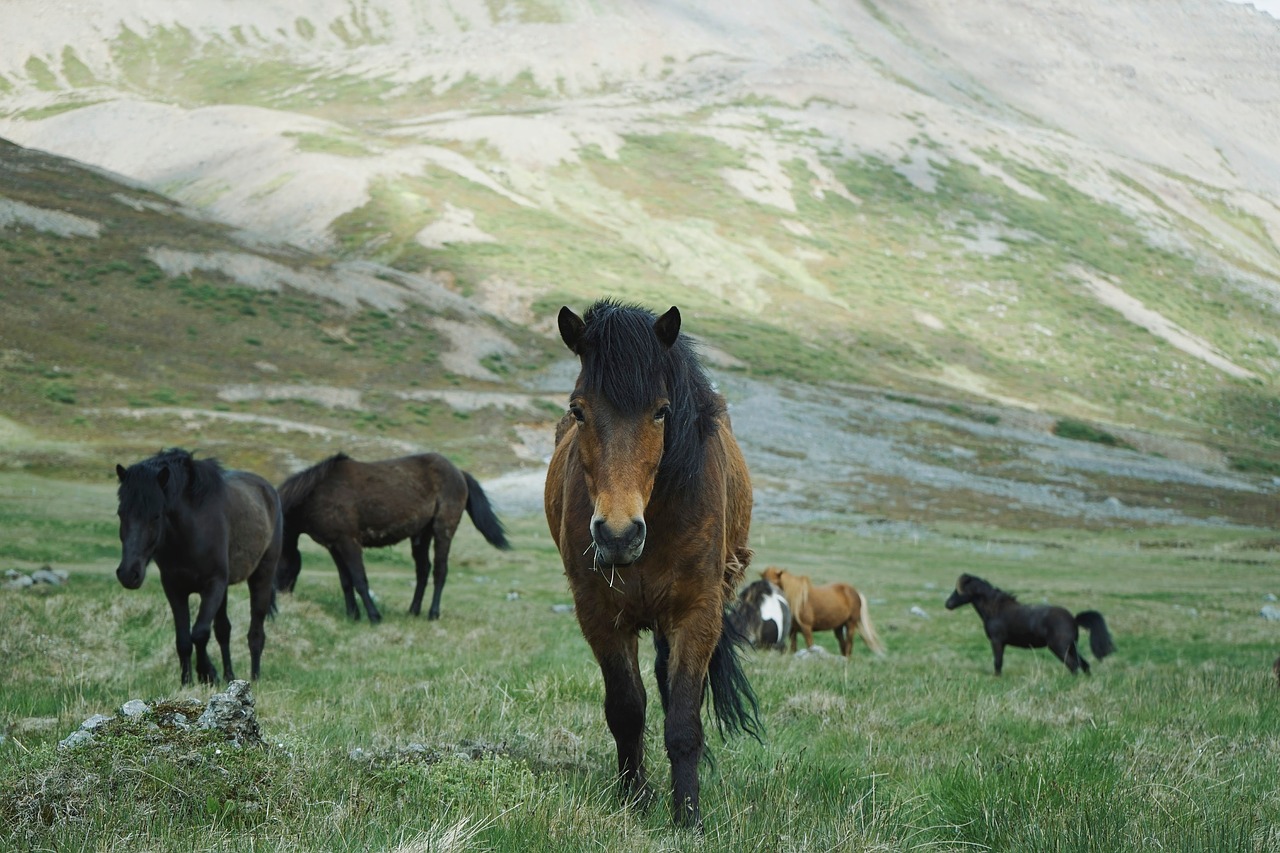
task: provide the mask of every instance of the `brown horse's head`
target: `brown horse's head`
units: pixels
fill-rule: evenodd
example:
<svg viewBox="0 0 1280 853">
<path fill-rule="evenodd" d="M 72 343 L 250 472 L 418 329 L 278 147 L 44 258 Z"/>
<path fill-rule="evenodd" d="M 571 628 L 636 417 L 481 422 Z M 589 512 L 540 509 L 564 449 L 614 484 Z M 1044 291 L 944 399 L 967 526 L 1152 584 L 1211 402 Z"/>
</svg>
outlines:
<svg viewBox="0 0 1280 853">
<path fill-rule="evenodd" d="M 762 578 L 775 586 L 781 589 L 782 585 L 782 575 L 784 571 L 775 566 L 767 566 L 761 573 Z"/>
<path fill-rule="evenodd" d="M 566 306 L 559 311 L 559 330 L 566 345 L 580 357 L 582 368 L 568 407 L 576 428 L 576 447 L 593 510 L 589 528 L 598 564 L 629 565 L 643 554 L 647 531 L 645 512 L 661 476 L 675 484 L 690 466 L 701 465 L 701 456 L 681 451 L 692 446 L 699 431 L 705 432 L 706 405 L 691 395 L 674 371 L 691 369 L 685 341 L 679 338 L 681 316 L 674 306 L 659 318 L 644 310 L 603 300 L 592 306 L 581 319 Z"/>
</svg>

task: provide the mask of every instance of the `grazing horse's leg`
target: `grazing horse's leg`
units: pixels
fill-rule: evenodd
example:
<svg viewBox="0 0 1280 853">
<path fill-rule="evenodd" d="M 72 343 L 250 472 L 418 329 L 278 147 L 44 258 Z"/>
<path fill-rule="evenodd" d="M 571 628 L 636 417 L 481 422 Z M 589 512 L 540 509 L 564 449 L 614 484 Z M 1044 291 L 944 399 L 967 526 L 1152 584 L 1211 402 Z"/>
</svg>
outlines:
<svg viewBox="0 0 1280 853">
<path fill-rule="evenodd" d="M 420 615 L 422 601 L 427 583 L 431 573 L 432 564 L 429 549 L 431 538 L 433 534 L 432 524 L 430 521 L 426 526 L 411 538 L 412 553 L 415 562 L 416 582 L 415 590 L 409 610 L 410 615 Z"/>
<path fill-rule="evenodd" d="M 851 652 L 853 644 L 853 638 L 856 628 L 857 621 L 851 617 L 850 620 L 836 629 L 835 634 L 839 644 L 841 655 L 847 658 L 851 656 Z"/>
<path fill-rule="evenodd" d="M 594 648 L 602 674 L 605 688 L 605 714 L 607 723 L 616 745 L 621 792 L 625 800 L 646 805 L 651 797 L 643 765 L 643 744 L 647 699 L 638 663 L 637 640 L 636 635 L 611 635 Z"/>
<path fill-rule="evenodd" d="M 228 682 L 235 679 L 232 665 L 231 652 L 231 625 L 227 613 L 227 601 L 229 596 L 225 593 L 215 615 L 213 627 L 215 636 L 220 647 L 225 677 Z"/>
<path fill-rule="evenodd" d="M 1003 659 L 1005 643 L 1003 639 L 991 638 L 990 640 L 992 648 L 994 660 L 994 674 L 998 676 L 1002 674 Z"/>
<path fill-rule="evenodd" d="M 433 572 L 433 591 L 432 602 L 428 612 L 428 620 L 435 620 L 440 618 L 440 603 L 448 572 L 448 560 L 452 539 L 456 530 L 457 524 L 450 525 L 446 522 L 435 524 L 436 530 L 434 538 L 434 544 L 435 556 Z"/>
<path fill-rule="evenodd" d="M 162 584 L 169 602 L 174 620 L 176 649 L 181 669 L 181 683 L 186 686 L 192 683 L 191 655 L 193 647 L 190 629 L 190 614 L 187 591 L 178 589 L 168 579 L 166 574 L 162 572 Z"/>
<path fill-rule="evenodd" d="M 1053 652 L 1067 667 L 1073 675 L 1078 674 L 1078 670 L 1083 669 L 1084 673 L 1089 675 L 1089 668 L 1087 663 L 1079 653 L 1076 641 L 1069 641 L 1065 648 L 1059 642 L 1051 643 L 1050 647 Z"/>
<path fill-rule="evenodd" d="M 200 593 L 200 604 L 195 622 L 191 630 L 191 640 L 195 647 L 196 659 L 196 674 L 202 683 L 217 684 L 219 679 L 218 672 L 209 657 L 207 646 L 211 635 L 215 615 L 219 608 L 224 608 L 227 594 L 227 583 L 219 578 L 207 582 L 207 586 Z"/>
<path fill-rule="evenodd" d="M 362 557 L 362 549 L 359 543 L 346 538 L 337 542 L 329 547 L 330 554 L 338 568 L 346 599 L 348 615 L 355 619 L 359 619 L 354 593 L 358 593 L 364 604 L 365 610 L 371 623 L 375 624 L 381 621 L 381 615 L 369 592 L 366 572 Z"/>
</svg>

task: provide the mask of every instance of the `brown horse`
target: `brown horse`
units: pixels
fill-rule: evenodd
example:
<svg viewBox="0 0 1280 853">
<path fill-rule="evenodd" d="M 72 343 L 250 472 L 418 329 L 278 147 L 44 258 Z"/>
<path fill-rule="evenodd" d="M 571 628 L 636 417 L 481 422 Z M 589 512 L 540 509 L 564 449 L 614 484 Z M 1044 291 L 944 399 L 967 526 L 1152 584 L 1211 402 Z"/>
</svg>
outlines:
<svg viewBox="0 0 1280 853">
<path fill-rule="evenodd" d="M 681 317 L 675 306 L 659 318 L 642 308 L 601 300 L 580 317 L 564 306 L 558 317 L 561 338 L 582 364 L 549 468 L 544 497 L 548 526 L 561 554 L 580 626 L 605 679 L 605 718 L 616 743 L 619 775 L 626 798 L 641 801 L 650 798 L 643 763 L 646 695 L 638 662 L 637 636 L 644 629 L 654 633 L 655 674 L 665 718 L 664 740 L 671 767 L 674 818 L 678 825 L 700 827 L 698 766 L 705 748 L 701 712 L 708 684 L 718 726 L 759 736 L 757 703 L 736 656 L 737 633 L 727 623 L 726 608 L 753 554 L 747 544 L 752 495 L 746 464 L 733 435 L 723 398 L 713 390 L 687 338 L 679 336 Z"/>
<path fill-rule="evenodd" d="M 865 597 L 849 584 L 832 583 L 821 586 L 814 586 L 808 576 L 797 575 L 770 565 L 762 573 L 762 577 L 782 590 L 792 610 L 791 651 L 796 651 L 797 635 L 803 633 L 807 648 L 813 648 L 813 631 L 832 630 L 839 643 L 841 654 L 848 658 L 851 654 L 854 630 L 858 633 L 872 652 L 879 656 L 884 655 L 885 649 L 871 623 Z"/>
<path fill-rule="evenodd" d="M 430 453 L 366 463 L 340 453 L 288 478 L 279 488 L 284 517 L 284 542 L 276 584 L 281 591 L 293 591 L 302 564 L 297 540 L 305 533 L 328 550 L 337 567 L 349 617 L 360 618 L 355 594 L 359 593 L 371 624 L 382 619 L 370 593 L 361 550 L 366 547 L 386 547 L 410 538 L 418 583 L 408 612 L 418 616 L 428 578 L 433 579 L 433 596 L 427 619 L 439 619 L 442 592 L 448 573 L 448 554 L 464 509 L 487 541 L 499 550 L 509 548 L 503 527 L 477 481 L 439 454 Z M 428 548 L 434 543 L 435 553 L 434 569 Z"/>
</svg>

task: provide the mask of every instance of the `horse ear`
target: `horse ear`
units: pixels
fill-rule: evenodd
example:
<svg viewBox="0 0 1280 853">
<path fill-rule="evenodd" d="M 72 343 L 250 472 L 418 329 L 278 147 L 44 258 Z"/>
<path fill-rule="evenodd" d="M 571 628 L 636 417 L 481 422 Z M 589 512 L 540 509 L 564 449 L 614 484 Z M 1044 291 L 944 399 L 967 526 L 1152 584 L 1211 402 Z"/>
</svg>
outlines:
<svg viewBox="0 0 1280 853">
<path fill-rule="evenodd" d="M 156 477 L 157 482 L 161 489 L 165 489 L 170 476 L 170 469 L 166 467 L 160 469 L 157 474 Z"/>
<path fill-rule="evenodd" d="M 679 332 L 681 321 L 681 316 L 677 306 L 672 306 L 669 310 L 655 321 L 654 331 L 661 343 L 668 349 L 674 345 Z"/>
<path fill-rule="evenodd" d="M 578 348 L 582 335 L 585 330 L 585 322 L 567 306 L 562 306 L 558 316 L 558 325 L 562 339 L 568 348 L 576 354 L 580 354 Z"/>
<path fill-rule="evenodd" d="M 126 474 L 126 469 L 122 465 L 118 464 L 116 466 L 116 471 L 119 481 L 123 482 L 125 478 Z"/>
</svg>

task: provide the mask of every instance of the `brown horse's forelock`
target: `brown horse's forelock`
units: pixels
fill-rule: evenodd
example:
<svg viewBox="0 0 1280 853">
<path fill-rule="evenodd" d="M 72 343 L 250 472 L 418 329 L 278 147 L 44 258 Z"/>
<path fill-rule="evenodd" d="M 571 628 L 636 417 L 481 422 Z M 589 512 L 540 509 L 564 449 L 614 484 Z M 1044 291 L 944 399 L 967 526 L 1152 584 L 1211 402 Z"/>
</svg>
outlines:
<svg viewBox="0 0 1280 853">
<path fill-rule="evenodd" d="M 310 495 L 317 485 L 326 479 L 335 465 L 350 458 L 345 453 L 338 453 L 288 478 L 277 489 L 281 502 L 282 513 L 287 514 Z"/>
<path fill-rule="evenodd" d="M 682 333 L 670 348 L 663 347 L 653 329 L 657 317 L 646 309 L 605 300 L 593 304 L 584 315 L 585 328 L 577 349 L 583 366 L 573 396 L 601 395 L 622 416 L 632 417 L 649 414 L 648 409 L 658 398 L 667 397 L 671 410 L 664 423 L 664 451 L 655 488 L 683 487 L 701 477 L 705 458 L 702 445 L 715 430 L 718 417 L 723 413 L 723 404 L 699 363 L 694 343 Z"/>
<path fill-rule="evenodd" d="M 165 499 L 170 495 L 186 495 L 190 505 L 199 506 L 225 492 L 226 487 L 221 464 L 216 458 L 196 460 L 190 452 L 177 448 L 172 448 L 128 467 L 118 487 L 118 497 L 121 509 L 128 512 L 152 514 L 163 509 Z M 159 490 L 146 487 L 147 482 L 153 482 L 160 471 L 167 468 L 171 474 L 163 493 Z"/>
</svg>

